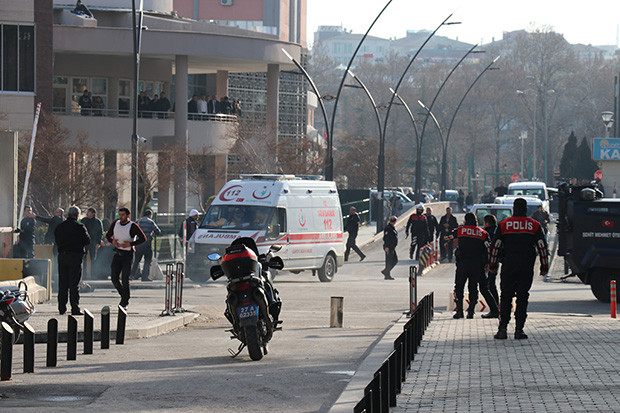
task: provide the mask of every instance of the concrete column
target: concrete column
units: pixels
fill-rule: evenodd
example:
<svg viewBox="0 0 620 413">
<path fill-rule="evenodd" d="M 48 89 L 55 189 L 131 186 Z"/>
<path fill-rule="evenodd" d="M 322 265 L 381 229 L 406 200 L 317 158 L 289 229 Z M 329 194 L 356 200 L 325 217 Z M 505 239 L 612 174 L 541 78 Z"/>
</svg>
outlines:
<svg viewBox="0 0 620 413">
<path fill-rule="evenodd" d="M 216 74 L 216 95 L 218 99 L 225 96 L 228 96 L 228 71 L 224 70 L 218 70 Z"/>
<path fill-rule="evenodd" d="M 118 110 L 118 81 L 119 81 L 118 77 L 110 77 L 108 80 L 108 98 L 106 110 L 107 109 L 114 111 Z"/>
<path fill-rule="evenodd" d="M 111 150 L 106 150 L 104 153 L 104 209 L 102 218 L 107 218 L 111 220 L 114 218 L 118 201 L 118 197 L 117 184 L 118 180 L 117 171 L 118 166 L 117 163 L 117 151 Z"/>
<path fill-rule="evenodd" d="M 0 146 L 2 149 L 0 152 L 0 188 L 2 188 L 2 195 L 0 198 L 0 227 L 8 227 L 15 228 L 17 225 L 18 203 L 17 205 L 18 189 L 17 183 L 18 151 L 18 132 L 14 131 L 0 131 Z"/>
<path fill-rule="evenodd" d="M 188 168 L 188 122 L 187 101 L 188 79 L 188 57 L 185 55 L 177 55 L 175 59 L 175 106 L 176 108 L 174 130 L 175 136 L 174 177 L 174 212 L 179 213 L 187 213 L 187 190 Z"/>
<path fill-rule="evenodd" d="M 275 163 L 276 167 L 274 173 L 278 173 L 278 147 L 279 141 L 278 136 L 279 130 L 278 126 L 279 122 L 279 65 L 275 64 L 268 64 L 267 73 L 266 108 L 266 128 L 268 136 L 275 140 Z"/>
<path fill-rule="evenodd" d="M 171 158 L 170 153 L 166 151 L 158 152 L 158 178 L 157 182 L 158 194 L 158 213 L 168 213 L 170 210 L 170 186 Z"/>
</svg>

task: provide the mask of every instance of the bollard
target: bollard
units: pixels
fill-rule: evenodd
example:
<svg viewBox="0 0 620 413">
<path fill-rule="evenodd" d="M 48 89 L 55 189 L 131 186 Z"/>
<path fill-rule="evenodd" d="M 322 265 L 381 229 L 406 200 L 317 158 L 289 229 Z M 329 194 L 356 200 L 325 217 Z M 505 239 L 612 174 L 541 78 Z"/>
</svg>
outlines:
<svg viewBox="0 0 620 413">
<path fill-rule="evenodd" d="M 184 264 L 179 262 L 176 267 L 176 272 L 175 293 L 174 304 L 175 306 L 173 310 L 174 313 L 185 312 L 185 311 L 182 307 L 183 284 L 184 282 Z"/>
<path fill-rule="evenodd" d="M 57 367 L 57 359 L 58 337 L 58 321 L 55 319 L 49 319 L 47 325 L 47 352 L 46 367 Z"/>
<path fill-rule="evenodd" d="M 389 401 L 390 375 L 390 370 L 389 359 L 386 359 L 382 364 L 379 370 L 381 373 L 381 386 L 380 390 L 381 396 L 381 412 L 389 412 Z"/>
<path fill-rule="evenodd" d="M 397 382 L 400 374 L 398 371 L 398 367 L 396 357 L 396 352 L 397 351 L 393 350 L 388 357 L 389 363 L 390 376 L 389 391 L 389 406 L 394 408 L 397 404 Z"/>
<path fill-rule="evenodd" d="M 110 309 L 108 306 L 104 306 L 101 311 L 101 349 L 109 349 L 110 343 Z"/>
<path fill-rule="evenodd" d="M 380 372 L 376 372 L 373 378 L 369 384 L 365 387 L 364 394 L 371 393 L 371 404 L 366 406 L 366 411 L 379 412 L 381 407 L 380 388 L 381 380 L 381 376 Z"/>
<path fill-rule="evenodd" d="M 125 309 L 119 305 L 118 308 L 117 329 L 116 334 L 116 345 L 120 345 L 124 344 L 127 313 Z"/>
<path fill-rule="evenodd" d="M 409 266 L 409 273 L 410 295 L 410 308 L 409 317 L 413 314 L 416 309 L 417 299 L 417 287 L 416 283 L 417 273 L 417 266 Z"/>
<path fill-rule="evenodd" d="M 610 292 L 611 312 L 611 318 L 616 318 L 617 316 L 616 311 L 617 313 L 617 308 L 616 287 L 616 280 L 611 280 L 610 285 Z"/>
<path fill-rule="evenodd" d="M 10 325 L 6 322 L 2 322 L 1 325 L 2 342 L 1 349 L 2 352 L 0 356 L 0 380 L 6 381 L 11 379 L 12 371 L 12 362 L 13 338 L 14 332 Z"/>
<path fill-rule="evenodd" d="M 84 312 L 84 354 L 93 354 L 94 332 L 94 317 L 91 312 L 85 309 Z"/>
<path fill-rule="evenodd" d="M 35 333 L 34 329 L 31 325 L 24 321 L 23 338 L 23 373 L 34 373 L 35 347 Z"/>
<path fill-rule="evenodd" d="M 174 263 L 170 263 L 166 265 L 166 274 L 165 297 L 165 309 L 162 311 L 161 316 L 174 315 L 172 308 L 172 284 L 174 276 Z"/>
<path fill-rule="evenodd" d="M 77 332 L 78 328 L 77 319 L 70 315 L 68 318 L 67 343 L 67 360 L 76 360 L 77 356 Z"/>
<path fill-rule="evenodd" d="M 330 327 L 343 328 L 343 297 L 331 297 L 330 325 Z"/>
</svg>

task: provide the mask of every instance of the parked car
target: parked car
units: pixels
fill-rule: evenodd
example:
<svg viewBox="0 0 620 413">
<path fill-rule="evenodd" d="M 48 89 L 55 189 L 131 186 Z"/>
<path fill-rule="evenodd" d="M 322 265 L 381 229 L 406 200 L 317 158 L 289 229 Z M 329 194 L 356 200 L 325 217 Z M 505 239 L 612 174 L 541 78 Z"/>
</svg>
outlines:
<svg viewBox="0 0 620 413">
<path fill-rule="evenodd" d="M 440 200 L 442 201 L 457 202 L 459 195 L 457 190 L 445 190 L 441 196 L 440 195 Z"/>
</svg>

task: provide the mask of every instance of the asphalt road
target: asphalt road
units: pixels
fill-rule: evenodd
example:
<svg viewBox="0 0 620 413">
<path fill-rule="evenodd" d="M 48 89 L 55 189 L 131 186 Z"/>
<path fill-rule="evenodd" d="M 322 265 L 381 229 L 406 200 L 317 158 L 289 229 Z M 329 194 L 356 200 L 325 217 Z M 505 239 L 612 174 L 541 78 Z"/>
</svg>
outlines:
<svg viewBox="0 0 620 413">
<path fill-rule="evenodd" d="M 401 232 L 398 253 L 402 260 L 394 271 L 395 281 L 385 281 L 379 271 L 383 268 L 383 254 L 378 245 L 366 250 L 368 258 L 360 264 L 354 254 L 351 262 L 341 268 L 332 283 L 321 283 L 308 272 L 297 275 L 282 272 L 275 281 L 282 297 L 284 330 L 276 333 L 270 345 L 270 353 L 259 362 L 251 362 L 246 349 L 234 360 L 228 355 L 228 348 L 236 348 L 238 343 L 223 330 L 230 328 L 223 316 L 225 289 L 223 281 L 188 290 L 185 308 L 197 308 L 203 315 L 192 325 L 163 336 L 129 341 L 123 346 L 114 346 L 109 350 L 97 350 L 93 356 L 78 356 L 77 362 L 62 361 L 54 370 L 40 367 L 34 375 L 15 375 L 13 381 L 0 383 L 0 409 L 18 408 L 22 411 L 37 411 L 44 406 L 47 411 L 64 411 L 68 409 L 106 411 L 146 411 L 180 409 L 184 411 L 234 412 L 267 411 L 326 411 L 339 396 L 370 347 L 406 309 L 408 300 L 408 273 L 407 244 Z M 602 316 L 608 312 L 608 305 L 597 303 L 587 287 L 575 282 L 545 282 L 538 276 L 531 292 L 531 311 Z M 419 297 L 434 290 L 437 309 L 445 309 L 448 294 L 453 288 L 454 264 L 443 264 L 419 279 Z M 344 296 L 344 329 L 329 328 L 330 296 Z M 45 348 L 40 345 L 37 349 L 37 366 L 44 365 Z M 587 322 L 588 317 L 575 317 L 576 322 Z M 65 351 L 61 344 L 60 355 Z"/>
</svg>

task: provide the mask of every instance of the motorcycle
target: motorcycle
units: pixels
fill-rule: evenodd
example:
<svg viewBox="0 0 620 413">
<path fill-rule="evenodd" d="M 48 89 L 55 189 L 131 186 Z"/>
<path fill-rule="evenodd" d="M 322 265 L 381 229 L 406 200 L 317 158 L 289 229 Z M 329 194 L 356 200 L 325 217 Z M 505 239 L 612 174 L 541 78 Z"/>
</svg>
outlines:
<svg viewBox="0 0 620 413">
<path fill-rule="evenodd" d="M 228 247 L 223 258 L 215 253 L 208 256 L 209 260 L 221 263 L 211 267 L 211 279 L 216 280 L 225 275 L 227 279 L 227 292 L 225 316 L 232 325 L 232 330 L 226 330 L 232 334 L 231 339 L 242 341 L 237 351 L 229 350 L 233 359 L 247 346 L 251 360 L 258 361 L 269 352 L 267 346 L 273 335 L 274 331 L 279 330 L 281 303 L 277 290 L 273 288 L 271 274 L 269 268 L 280 270 L 284 267 L 282 259 L 273 254 L 281 249 L 281 245 L 272 245 L 266 254 L 259 254 L 254 240 L 250 238 L 238 238 Z"/>
<path fill-rule="evenodd" d="M 13 329 L 13 340 L 16 344 L 22 331 L 25 329 L 24 323 L 35 313 L 35 308 L 28 295 L 26 282 L 20 281 L 17 287 L 0 287 L 0 321 L 5 322 Z M 0 344 L 1 342 L 1 334 L 0 336 Z"/>
</svg>

